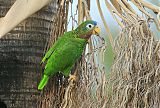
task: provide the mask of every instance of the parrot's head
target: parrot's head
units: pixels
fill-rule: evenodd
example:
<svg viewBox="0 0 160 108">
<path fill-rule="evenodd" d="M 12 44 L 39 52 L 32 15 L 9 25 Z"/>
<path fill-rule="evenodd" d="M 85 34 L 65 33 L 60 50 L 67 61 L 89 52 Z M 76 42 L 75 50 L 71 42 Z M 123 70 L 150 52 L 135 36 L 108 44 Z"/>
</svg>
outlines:
<svg viewBox="0 0 160 108">
<path fill-rule="evenodd" d="M 92 20 L 88 20 L 84 22 L 78 26 L 75 30 L 76 34 L 81 38 L 88 40 L 91 36 L 91 35 L 95 35 L 99 36 L 100 30 L 101 29 L 97 26 L 97 22 Z"/>
</svg>

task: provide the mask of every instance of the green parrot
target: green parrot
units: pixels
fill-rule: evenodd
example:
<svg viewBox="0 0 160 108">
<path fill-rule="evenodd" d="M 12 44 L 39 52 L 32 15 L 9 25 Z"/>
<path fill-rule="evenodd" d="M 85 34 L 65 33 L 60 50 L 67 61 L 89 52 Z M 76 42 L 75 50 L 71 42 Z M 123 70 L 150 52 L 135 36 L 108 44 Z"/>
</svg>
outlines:
<svg viewBox="0 0 160 108">
<path fill-rule="evenodd" d="M 58 72 L 62 72 L 62 74 L 66 77 L 71 76 L 73 80 L 76 77 L 72 75 L 70 76 L 70 72 L 73 67 L 75 63 L 81 56 L 85 48 L 89 38 L 92 36 L 90 35 L 95 35 L 99 36 L 100 30 L 101 29 L 97 26 L 97 22 L 92 20 L 87 20 L 78 26 L 76 29 L 65 33 L 61 36 L 58 39 L 54 44 L 49 50 L 44 57 L 41 62 L 42 63 L 46 62 L 46 64 L 44 70 L 44 74 L 38 86 L 38 90 L 42 90 L 47 83 L 49 78 L 50 77 L 54 75 Z"/>
</svg>

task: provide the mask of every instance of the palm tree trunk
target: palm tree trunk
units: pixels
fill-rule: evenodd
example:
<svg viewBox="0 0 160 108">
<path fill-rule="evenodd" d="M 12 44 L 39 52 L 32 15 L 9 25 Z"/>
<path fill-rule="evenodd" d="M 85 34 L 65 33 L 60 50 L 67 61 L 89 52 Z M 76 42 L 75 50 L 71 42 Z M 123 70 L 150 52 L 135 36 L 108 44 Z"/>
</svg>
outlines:
<svg viewBox="0 0 160 108">
<path fill-rule="evenodd" d="M 16 28 L 6 35 L 1 39 L 0 40 L 0 94 L 0 100 L 4 102 L 7 106 L 7 108 L 37 108 L 38 99 L 40 96 L 40 92 L 37 91 L 37 84 L 39 83 L 40 77 L 42 70 L 39 64 L 43 54 L 46 43 L 50 37 L 52 29 L 52 19 L 57 10 L 57 0 L 53 0 L 53 2 L 49 5 L 27 19 L 16 27 Z M 0 17 L 6 16 L 5 15 L 11 6 L 15 1 L 16 0 L 0 0 Z"/>
</svg>

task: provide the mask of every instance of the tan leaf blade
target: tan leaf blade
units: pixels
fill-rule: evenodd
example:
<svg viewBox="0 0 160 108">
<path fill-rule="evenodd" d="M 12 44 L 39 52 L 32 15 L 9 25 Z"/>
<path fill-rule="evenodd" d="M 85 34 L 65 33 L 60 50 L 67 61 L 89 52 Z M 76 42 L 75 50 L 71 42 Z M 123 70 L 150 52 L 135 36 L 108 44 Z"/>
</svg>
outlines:
<svg viewBox="0 0 160 108">
<path fill-rule="evenodd" d="M 5 16 L 6 17 L 1 18 L 0 21 L 0 39 L 3 36 L 11 30 L 21 22 L 28 17 L 39 10 L 43 7 L 51 2 L 51 0 L 17 0 L 12 6 Z"/>
</svg>

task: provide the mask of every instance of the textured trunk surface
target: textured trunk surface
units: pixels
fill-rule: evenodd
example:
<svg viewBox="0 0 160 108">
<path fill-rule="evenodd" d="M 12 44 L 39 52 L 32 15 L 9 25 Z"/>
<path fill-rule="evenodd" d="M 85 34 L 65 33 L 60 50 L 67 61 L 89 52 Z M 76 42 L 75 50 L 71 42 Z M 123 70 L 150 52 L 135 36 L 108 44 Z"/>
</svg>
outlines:
<svg viewBox="0 0 160 108">
<path fill-rule="evenodd" d="M 44 8 L 17 26 L 16 28 L 6 35 L 1 39 L 0 40 L 0 93 L 0 97 L 1 101 L 5 102 L 7 106 L 7 108 L 36 108 L 37 106 L 40 92 L 37 91 L 37 84 L 39 83 L 41 72 L 42 74 L 41 68 L 39 64 L 43 54 L 46 43 L 49 38 L 51 34 L 52 26 L 52 20 L 53 16 L 56 12 L 57 8 L 57 4 L 56 0 L 52 0 L 54 1 L 48 6 Z M 11 6 L 15 1 L 16 0 L 0 0 L 0 17 L 5 16 L 5 15 Z"/>
</svg>

